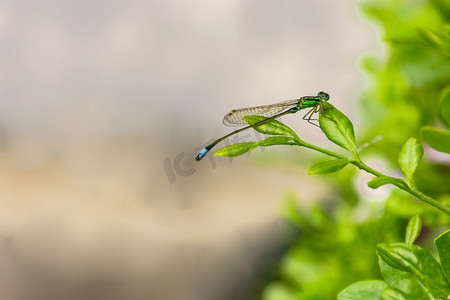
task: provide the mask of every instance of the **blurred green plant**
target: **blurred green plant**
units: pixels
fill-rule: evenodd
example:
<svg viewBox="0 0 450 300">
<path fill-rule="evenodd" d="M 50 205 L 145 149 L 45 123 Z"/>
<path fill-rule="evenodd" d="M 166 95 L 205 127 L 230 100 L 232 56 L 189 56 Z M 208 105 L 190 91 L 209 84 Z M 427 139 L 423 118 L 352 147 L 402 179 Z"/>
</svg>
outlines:
<svg viewBox="0 0 450 300">
<path fill-rule="evenodd" d="M 297 145 L 321 152 L 334 158 L 318 162 L 310 168 L 309 174 L 337 173 L 322 177 L 333 190 L 322 202 L 300 209 L 295 195 L 288 195 L 282 210 L 283 216 L 301 230 L 302 238 L 296 239 L 282 259 L 276 274 L 262 292 L 262 299 L 269 300 L 311 299 L 333 299 L 345 287 L 355 283 L 340 293 L 340 299 L 350 294 L 355 299 L 417 299 L 421 295 L 428 299 L 440 299 L 447 292 L 441 272 L 449 280 L 450 240 L 448 231 L 435 240 L 436 247 L 431 244 L 433 238 L 450 226 L 450 216 L 430 205 L 439 203 L 445 211 L 450 204 L 450 165 L 446 153 L 450 153 L 450 0 L 364 0 L 359 3 L 363 18 L 377 24 L 381 36 L 386 46 L 383 56 L 365 55 L 360 64 L 366 77 L 366 85 L 359 97 L 359 109 L 363 122 L 358 122 L 358 144 L 365 145 L 382 135 L 381 140 L 361 150 L 355 146 L 353 128 L 339 121 L 349 131 L 343 131 L 344 136 L 335 133 L 341 129 L 322 118 L 321 127 L 334 143 L 349 151 L 351 158 L 309 144 L 292 134 L 275 135 L 257 143 L 248 143 L 234 154 L 239 155 L 259 146 L 280 145 Z M 376 188 L 385 184 L 392 184 L 399 189 L 392 189 L 384 201 L 368 201 L 355 184 L 358 169 L 346 167 L 349 163 L 374 175 L 374 179 L 369 182 L 369 187 Z M 387 176 L 372 169 L 362 162 L 368 157 L 381 159 L 386 169 L 400 169 L 405 179 Z M 409 224 L 405 239 L 404 230 L 408 219 L 419 213 L 423 221 L 423 229 L 417 241 L 423 248 L 413 245 L 422 226 L 417 216 Z M 434 255 L 437 247 L 441 265 L 428 254 L 427 249 Z M 216 154 L 227 154 L 231 147 Z M 442 153 L 434 152 L 428 146 Z"/>
<path fill-rule="evenodd" d="M 422 224 L 419 216 L 415 215 L 411 220 L 408 225 L 405 238 L 405 243 L 399 243 L 390 245 L 383 243 L 377 244 L 377 250 L 379 258 L 379 264 L 384 281 L 376 280 L 361 281 L 353 284 L 341 291 L 338 296 L 338 300 L 369 299 L 381 299 L 385 300 L 394 299 L 404 300 L 435 299 L 447 299 L 450 294 L 450 229 L 434 240 L 440 259 L 440 263 L 426 250 L 413 244 L 422 229 Z"/>
<path fill-rule="evenodd" d="M 428 145 L 438 151 L 450 154 L 450 131 L 436 128 L 431 126 L 425 126 L 420 129 L 421 136 Z M 441 99 L 439 112 L 442 119 L 445 124 L 450 127 L 450 87 L 445 89 L 442 95 Z"/>
<path fill-rule="evenodd" d="M 275 135 L 258 142 L 249 142 L 230 145 L 218 150 L 214 155 L 233 157 L 244 154 L 259 146 L 286 145 L 296 145 L 314 150 L 332 157 L 331 159 L 314 164 L 310 169 L 309 174 L 323 174 L 332 173 L 342 170 L 346 165 L 351 164 L 375 176 L 367 185 L 375 189 L 386 184 L 391 184 L 423 201 L 444 213 L 450 218 L 450 207 L 443 204 L 419 191 L 415 186 L 414 174 L 418 168 L 424 152 L 421 143 L 415 138 L 408 139 L 399 152 L 398 163 L 406 179 L 395 178 L 381 173 L 370 167 L 362 161 L 356 148 L 355 136 L 352 123 L 344 114 L 328 103 L 323 103 L 323 113 L 319 115 L 320 126 L 329 140 L 352 153 L 351 158 L 308 143 L 300 139 L 294 131 L 279 121 L 273 120 L 252 127 L 258 132 Z M 377 280 L 359 282 L 352 285 L 339 294 L 339 299 L 394 299 L 405 294 L 405 299 L 422 299 L 423 295 L 437 295 L 442 296 L 448 288 L 445 277 L 436 275 L 435 267 L 432 256 L 419 248 L 413 248 L 412 244 L 418 236 L 422 225 L 417 215 L 408 225 L 406 237 L 406 248 L 395 244 L 391 247 L 386 244 L 378 244 L 377 249 L 379 255 L 388 265 L 381 264 L 382 274 L 388 283 Z M 324 231 L 319 229 L 323 225 L 332 239 L 321 238 L 323 243 L 328 242 L 328 248 L 337 242 L 337 257 L 328 253 L 329 261 L 320 255 L 321 249 L 309 246 L 304 249 L 300 245 L 295 261 L 292 265 L 296 266 L 295 271 L 288 271 L 292 277 L 301 276 L 302 280 L 296 284 L 291 284 L 290 288 L 284 285 L 272 286 L 272 295 L 266 297 L 269 299 L 289 298 L 313 298 L 327 295 L 320 294 L 330 291 L 322 287 L 326 285 L 332 292 L 338 289 L 343 280 L 336 282 L 338 286 L 332 286 L 333 272 L 338 275 L 340 270 L 349 268 L 353 262 L 343 258 L 342 251 L 351 257 L 351 252 L 355 250 L 354 240 L 350 238 L 351 244 L 342 243 L 343 235 L 347 234 L 353 230 L 359 230 L 358 225 L 354 228 L 344 227 L 344 232 L 337 231 L 331 227 L 324 212 L 317 208 L 311 219 L 292 212 L 288 217 L 306 232 Z M 416 285 L 424 285 L 424 291 L 414 287 L 402 292 L 402 282 L 411 278 L 404 279 L 404 274 L 391 275 L 389 267 L 398 268 L 403 272 L 409 272 L 419 280 Z M 259 118 L 265 119 L 259 116 L 249 116 L 244 119 L 250 124 Z M 420 259 L 424 260 L 429 267 L 423 267 Z M 301 286 L 306 292 L 298 290 L 297 286 Z M 433 278 L 423 278 L 425 273 Z M 433 285 L 437 279 L 440 286 Z M 312 280 L 312 284 L 308 287 L 308 280 Z M 281 292 L 286 296 L 282 296 L 275 294 Z M 361 260 L 361 252 L 357 257 Z M 369 263 L 369 268 L 375 267 Z M 356 269 L 352 274 L 358 274 Z M 358 237 L 364 236 L 358 233 Z"/>
</svg>

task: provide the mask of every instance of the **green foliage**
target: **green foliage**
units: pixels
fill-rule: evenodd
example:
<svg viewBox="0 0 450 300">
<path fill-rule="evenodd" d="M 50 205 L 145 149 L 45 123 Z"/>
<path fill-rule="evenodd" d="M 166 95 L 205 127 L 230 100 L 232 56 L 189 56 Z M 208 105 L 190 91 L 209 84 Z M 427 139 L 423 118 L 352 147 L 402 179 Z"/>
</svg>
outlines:
<svg viewBox="0 0 450 300">
<path fill-rule="evenodd" d="M 363 240 L 362 236 L 379 237 L 379 226 L 384 226 L 384 219 L 376 222 L 375 230 L 378 234 L 369 233 L 364 235 L 360 231 L 366 229 L 365 225 L 349 223 L 349 215 L 352 211 L 351 207 L 338 211 L 345 214 L 331 215 L 319 206 L 313 206 L 307 214 L 301 213 L 291 201 L 285 212 L 285 216 L 302 229 L 313 240 L 306 245 L 300 243 L 294 247 L 294 252 L 285 256 L 285 265 L 282 271 L 287 281 L 274 282 L 265 289 L 263 298 L 279 297 L 287 299 L 303 298 L 310 299 L 322 299 L 335 295 L 344 284 L 348 284 L 360 277 L 361 265 L 352 260 L 348 261 L 347 257 L 353 258 L 356 252 L 359 260 L 367 267 L 363 269 L 363 274 L 376 274 L 374 270 L 375 260 L 370 256 L 375 254 L 375 240 Z M 354 161 L 330 151 L 304 142 L 287 126 L 275 120 L 265 121 L 262 117 L 252 116 L 244 119 L 259 132 L 273 135 L 262 141 L 236 144 L 225 147 L 217 151 L 215 155 L 230 156 L 241 155 L 259 146 L 284 145 L 297 145 L 324 153 L 335 158 L 316 163 L 310 169 L 309 174 L 324 174 L 340 171 L 349 163 L 376 176 L 368 185 L 374 189 L 386 184 L 392 184 L 401 189 L 450 215 L 450 208 L 414 189 L 413 175 L 418 167 L 423 155 L 423 148 L 415 138 L 410 138 L 400 150 L 399 165 L 412 188 L 404 180 L 384 175 L 364 164 L 356 151 L 354 130 L 351 121 L 329 103 L 319 117 L 321 127 L 328 139 L 341 147 L 351 151 L 354 156 Z M 404 244 L 394 244 L 380 243 L 376 246 L 380 261 L 380 267 L 385 283 L 376 280 L 359 282 L 348 287 L 339 294 L 339 299 L 421 299 L 425 297 L 441 297 L 449 289 L 448 284 L 439 264 L 426 250 L 413 245 L 421 230 L 422 222 L 417 214 L 410 221 L 407 227 Z M 342 277 L 340 272 L 345 269 L 352 271 L 350 276 Z M 363 243 L 358 246 L 355 236 Z M 303 236 L 302 241 L 308 240 L 308 236 Z M 424 212 L 420 206 L 419 211 Z"/>
<path fill-rule="evenodd" d="M 417 1 L 397 0 L 365 0 L 360 2 L 360 8 L 365 18 L 377 24 L 381 36 L 386 46 L 386 56 L 380 59 L 374 55 L 365 55 L 360 61 L 366 76 L 366 87 L 359 100 L 362 125 L 358 130 L 358 142 L 369 143 L 376 137 L 383 136 L 382 140 L 365 149 L 362 154 L 382 157 L 388 169 L 399 164 L 407 179 L 411 180 L 413 176 L 416 187 L 440 201 L 443 205 L 450 206 L 450 165 L 437 161 L 433 162 L 429 154 L 420 163 L 422 152 L 417 142 L 412 142 L 409 153 L 404 153 L 399 161 L 399 153 L 406 140 L 415 137 L 438 151 L 450 153 L 450 48 L 450 0 Z M 342 201 L 336 208 L 332 218 L 348 230 L 346 234 L 338 234 L 331 228 L 326 228 L 315 235 L 302 218 L 295 223 L 306 233 L 305 241 L 294 245 L 282 261 L 288 259 L 292 264 L 301 262 L 305 265 L 319 266 L 324 257 L 327 265 L 340 266 L 338 255 L 345 247 L 339 243 L 344 235 L 351 244 L 367 239 L 363 233 L 372 235 L 374 240 L 347 252 L 355 258 L 336 272 L 343 275 L 329 280 L 334 287 L 345 284 L 344 278 L 353 274 L 355 265 L 372 264 L 372 257 L 364 254 L 375 250 L 373 241 L 383 242 L 388 246 L 385 252 L 390 257 L 391 245 L 395 245 L 404 233 L 405 220 L 417 214 L 421 215 L 426 228 L 420 238 L 422 244 L 427 241 L 436 226 L 450 227 L 450 217 L 419 201 L 415 201 L 411 195 L 400 190 L 392 190 L 385 201 L 384 214 L 378 219 L 372 219 L 373 225 L 383 228 L 382 232 L 362 230 L 368 223 L 355 224 L 352 218 L 340 218 L 342 212 L 350 208 L 343 206 L 351 196 L 360 208 L 365 197 L 354 193 L 346 183 L 355 180 L 354 169 L 347 167 L 335 175 L 324 178 L 328 184 L 340 183 L 335 186 L 335 194 L 342 195 Z M 420 271 L 415 274 L 394 268 L 380 258 L 380 264 L 387 287 L 378 299 L 421 299 L 431 299 L 439 294 L 439 286 L 443 286 L 442 275 L 435 260 L 423 249 L 413 244 L 421 228 L 420 218 L 414 217 L 409 224 L 405 237 L 405 246 L 423 266 L 410 265 Z M 332 299 L 337 296 L 325 281 L 308 281 L 307 272 L 289 271 L 283 263 L 280 272 L 281 278 L 274 282 L 289 287 L 294 299 Z M 450 233 L 446 232 L 435 241 L 441 263 L 440 267 L 449 281 L 450 265 Z M 378 176 L 367 183 L 372 189 L 390 183 L 404 190 L 409 188 L 404 180 L 387 176 Z M 359 280 L 381 278 L 378 272 L 371 267 L 358 272 Z M 358 295 L 359 290 L 371 290 L 366 285 L 353 285 L 350 295 Z M 316 258 L 313 253 L 319 244 L 326 248 L 327 242 L 331 245 L 327 252 L 315 252 L 322 258 Z M 349 150 L 345 137 L 337 144 Z M 430 285 L 424 285 L 415 276 L 423 276 Z M 265 300 L 278 300 L 278 298 L 266 296 Z M 448 293 L 442 293 L 442 299 L 447 299 Z M 355 296 L 355 300 L 368 298 Z M 293 252 L 303 254 L 293 257 Z M 330 121 L 321 117 L 323 123 Z"/>
<path fill-rule="evenodd" d="M 233 157 L 239 156 L 249 152 L 259 146 L 287 145 L 298 145 L 292 138 L 283 136 L 276 136 L 274 137 L 269 137 L 261 141 L 257 142 L 251 142 L 239 143 L 227 146 L 216 151 L 214 155 L 216 156 Z"/>
<path fill-rule="evenodd" d="M 325 204 L 316 203 L 306 208 L 299 209 L 297 199 L 291 193 L 282 207 L 282 215 L 294 224 L 302 229 L 302 236 L 294 244 L 282 259 L 280 265 L 279 278 L 264 289 L 262 299 L 335 299 L 339 291 L 344 287 L 358 280 L 367 274 L 371 274 L 371 278 L 380 278 L 375 247 L 379 239 L 394 241 L 400 239 L 403 233 L 385 229 L 397 226 L 398 219 L 390 217 L 381 219 L 377 218 L 367 220 L 361 223 L 351 206 L 342 206 L 336 211 L 332 211 L 327 208 L 331 203 Z M 290 298 L 278 298 L 273 295 L 285 294 L 289 293 Z M 335 194 L 336 200 L 341 196 Z M 376 214 L 376 207 L 372 213 Z"/>
<path fill-rule="evenodd" d="M 448 266 L 450 250 L 450 230 L 440 236 L 435 242 L 441 258 L 441 265 L 428 251 L 413 244 L 412 243 L 417 237 L 421 229 L 421 223 L 420 218 L 416 215 L 411 220 L 408 225 L 406 236 L 406 242 L 403 244 L 392 244 L 390 245 L 383 243 L 378 244 L 377 251 L 380 258 L 380 268 L 388 289 L 382 290 L 377 299 L 446 299 L 450 293 L 450 289 L 448 273 Z M 356 293 L 355 287 L 364 288 L 366 281 L 361 281 L 346 288 L 340 294 Z M 383 285 L 377 284 L 379 288 Z"/>
<path fill-rule="evenodd" d="M 346 149 L 352 152 L 356 152 L 355 141 L 355 137 L 353 125 L 349 119 L 342 113 L 330 104 L 325 102 L 323 105 L 323 113 L 319 115 L 319 120 L 320 126 L 328 139 L 341 147 Z"/>
<path fill-rule="evenodd" d="M 223 148 L 215 152 L 215 156 L 235 157 L 246 153 L 250 151 L 258 146 L 258 142 L 247 142 L 245 143 L 240 143 L 231 145 Z"/>
<path fill-rule="evenodd" d="M 406 188 L 407 188 L 407 186 L 403 180 L 396 178 L 385 176 L 380 176 L 382 177 L 377 177 L 368 182 L 368 186 L 373 189 L 376 189 L 384 185 L 388 184 L 392 184 L 399 187 Z"/>
<path fill-rule="evenodd" d="M 421 136 L 428 145 L 436 150 L 441 152 L 450 154 L 450 131 L 446 130 L 439 129 L 429 126 L 426 126 L 422 127 L 420 132 Z"/>
<path fill-rule="evenodd" d="M 339 299 L 420 299 L 446 299 L 450 293 L 450 231 L 446 232 L 435 240 L 436 250 L 429 243 L 442 229 L 450 227 L 450 165 L 434 158 L 427 145 L 442 153 L 450 153 L 450 0 L 413 1 L 405 0 L 364 0 L 359 3 L 363 17 L 377 24 L 386 49 L 383 59 L 369 54 L 360 60 L 368 83 L 359 100 L 361 118 L 364 122 L 358 130 L 358 142 L 364 144 L 381 135 L 383 139 L 358 153 L 353 125 L 347 117 L 329 103 L 320 104 L 319 123 L 325 135 L 331 142 L 348 151 L 343 155 L 309 144 L 299 138 L 292 129 L 274 120 L 260 124 L 261 117 L 253 116 L 245 120 L 258 131 L 271 136 L 263 141 L 228 146 L 218 151 L 215 155 L 241 155 L 259 146 L 282 145 L 295 145 L 321 152 L 332 157 L 312 165 L 309 174 L 337 173 L 322 178 L 332 190 L 321 203 L 300 210 L 290 196 L 282 214 L 302 231 L 302 236 L 282 258 L 277 277 L 265 289 L 262 296 L 263 300 L 297 299 L 335 299 L 339 292 Z M 376 176 L 367 183 L 373 190 L 390 183 L 394 186 L 383 201 L 370 202 L 354 183 L 358 181 L 356 167 Z M 406 178 L 402 179 L 383 174 L 369 167 L 363 160 L 368 156 L 381 158 L 385 169 L 402 172 Z M 437 250 L 439 261 L 428 252 Z M 405 233 L 407 219 L 411 219 Z M 413 244 L 418 239 L 421 246 Z M 426 230 L 422 230 L 422 220 Z"/>
<path fill-rule="evenodd" d="M 410 183 L 413 183 L 413 175 L 419 164 L 422 158 L 423 154 L 423 148 L 421 144 L 416 139 L 412 137 L 407 141 L 401 149 L 399 155 L 399 164 L 401 169 L 403 173 Z"/>
<path fill-rule="evenodd" d="M 358 300 L 363 299 L 372 300 L 376 300 L 380 299 L 382 292 L 387 288 L 387 284 L 385 282 L 378 280 L 370 280 L 366 281 L 361 281 L 353 284 L 341 292 L 338 296 L 338 300 Z"/>
<path fill-rule="evenodd" d="M 239 143 L 227 146 L 216 151 L 214 155 L 217 156 L 234 157 L 242 155 L 254 149 L 259 146 L 288 145 L 301 145 L 301 141 L 292 129 L 278 121 L 272 120 L 259 124 L 260 121 L 266 120 L 266 118 L 261 116 L 245 116 L 243 119 L 249 124 L 254 126 L 254 129 L 263 134 L 276 135 L 276 136 L 269 137 L 264 140 L 257 142 L 253 142 Z"/>
<path fill-rule="evenodd" d="M 443 270 L 448 281 L 450 282 L 450 231 L 447 231 L 439 236 L 435 241 L 435 244 L 438 251 L 442 267 Z"/>
<path fill-rule="evenodd" d="M 385 289 L 382 294 L 381 297 L 382 300 L 408 300 L 408 296 L 400 290 L 395 288 L 389 288 L 389 287 Z"/>
<path fill-rule="evenodd" d="M 381 252 L 381 244 L 378 248 L 378 252 L 381 259 L 380 264 L 381 271 L 384 278 L 390 287 L 395 287 L 408 295 L 408 299 L 417 299 L 428 298 L 428 295 L 433 295 L 433 297 L 445 299 L 450 294 L 450 288 L 440 265 L 429 252 L 424 249 L 413 245 L 410 249 L 402 244 L 398 244 L 389 246 L 385 245 L 384 252 Z"/>
<path fill-rule="evenodd" d="M 318 174 L 324 174 L 331 173 L 339 171 L 343 168 L 349 163 L 347 159 L 343 158 L 345 159 L 333 159 L 319 162 L 311 166 L 311 167 L 308 173 L 309 175 Z"/>
<path fill-rule="evenodd" d="M 357 245 L 353 238 L 347 239 L 349 234 L 358 236 L 360 242 L 363 235 L 358 231 L 365 228 L 360 224 L 355 225 L 348 222 L 348 213 L 352 213 L 349 206 L 346 215 L 330 215 L 318 206 L 313 206 L 308 214 L 301 214 L 291 202 L 286 215 L 315 240 L 320 233 L 320 243 L 306 246 L 298 245 L 295 249 L 301 252 L 286 256 L 287 262 L 283 271 L 293 283 L 275 282 L 264 291 L 265 299 L 272 295 L 288 299 L 297 297 L 314 298 L 327 298 L 331 295 L 336 294 L 340 287 L 353 281 L 360 273 L 358 268 L 351 273 L 356 277 L 347 276 L 344 280 L 341 276 L 339 270 L 348 269 L 354 264 L 360 268 L 361 266 L 353 261 L 348 262 L 344 257 L 353 252 L 358 253 L 358 258 L 367 265 L 374 267 L 366 261 L 370 259 L 370 252 L 374 253 L 375 241 L 366 242 L 357 250 Z M 394 244 L 378 243 L 377 248 L 380 259 L 380 269 L 386 283 L 382 284 L 378 281 L 370 281 L 353 284 L 339 294 L 339 299 L 357 299 L 358 297 L 378 299 L 417 299 L 430 295 L 440 297 L 449 288 L 439 265 L 427 251 L 413 245 L 421 230 L 422 223 L 417 214 L 409 222 L 406 232 L 405 244 Z M 319 117 L 321 127 L 328 139 L 341 147 L 351 151 L 356 160 L 352 161 L 338 154 L 304 142 L 287 126 L 275 120 L 265 121 L 263 117 L 254 116 L 246 117 L 245 121 L 252 125 L 259 132 L 273 135 L 262 141 L 234 144 L 218 150 L 215 155 L 228 156 L 237 156 L 246 153 L 259 146 L 284 145 L 294 145 L 306 147 L 336 157 L 314 164 L 310 169 L 309 174 L 323 174 L 336 172 L 341 170 L 350 163 L 376 176 L 368 185 L 374 189 L 386 184 L 392 184 L 445 212 L 450 216 L 450 208 L 427 196 L 407 184 L 404 180 L 384 175 L 372 169 L 361 161 L 356 151 L 354 130 L 351 121 L 332 105 L 327 103 Z M 423 155 L 423 148 L 415 138 L 410 138 L 400 150 L 399 159 L 400 167 L 411 186 L 414 186 L 413 175 L 418 167 Z M 366 274 L 375 272 L 364 269 Z M 377 226 L 382 226 L 383 221 L 379 221 Z M 369 253 L 365 259 L 363 253 Z M 331 256 L 329 246 L 333 249 Z M 328 288 L 322 288 L 326 284 Z M 388 290 L 384 292 L 388 285 Z"/>
<path fill-rule="evenodd" d="M 450 131 L 436 128 L 429 126 L 423 126 L 420 131 L 421 136 L 427 144 L 436 150 L 442 152 L 450 154 Z M 442 121 L 448 126 L 450 126 L 450 88 L 446 88 L 442 94 L 439 111 Z"/>
<path fill-rule="evenodd" d="M 285 136 L 296 137 L 295 132 L 290 128 L 282 123 L 278 121 L 274 120 L 257 125 L 256 124 L 266 119 L 265 117 L 253 115 L 254 116 L 246 116 L 242 118 L 250 125 L 254 125 L 254 129 L 259 132 L 264 134 L 273 135 L 280 135 Z"/>
<path fill-rule="evenodd" d="M 441 117 L 443 121 L 446 125 L 450 127 L 450 88 L 446 88 L 443 92 L 441 99 L 439 111 Z"/>
<path fill-rule="evenodd" d="M 422 222 L 418 214 L 416 214 L 410 221 L 407 228 L 405 238 L 405 243 L 407 247 L 411 247 L 411 246 L 417 238 L 419 235 L 422 228 Z"/>
<path fill-rule="evenodd" d="M 259 146 L 263 146 L 282 145 L 297 145 L 296 141 L 290 137 L 280 136 L 276 136 L 274 137 L 269 137 L 259 142 L 258 143 Z"/>
<path fill-rule="evenodd" d="M 398 153 L 402 141 L 412 136 L 417 137 L 421 127 L 435 124 L 438 119 L 437 109 L 442 93 L 447 87 L 450 81 L 450 62 L 449 57 L 450 49 L 449 22 L 448 7 L 442 0 L 430 1 L 382 0 L 364 0 L 360 6 L 365 18 L 373 20 L 378 24 L 382 35 L 388 46 L 388 54 L 385 59 L 380 59 L 374 56 L 366 56 L 363 61 L 363 65 L 369 80 L 368 85 L 362 96 L 361 103 L 365 118 L 366 133 L 363 137 L 369 140 L 378 135 L 383 135 L 384 139 L 370 150 L 376 152 L 385 152 L 385 156 L 392 161 L 396 160 L 395 153 Z"/>
</svg>

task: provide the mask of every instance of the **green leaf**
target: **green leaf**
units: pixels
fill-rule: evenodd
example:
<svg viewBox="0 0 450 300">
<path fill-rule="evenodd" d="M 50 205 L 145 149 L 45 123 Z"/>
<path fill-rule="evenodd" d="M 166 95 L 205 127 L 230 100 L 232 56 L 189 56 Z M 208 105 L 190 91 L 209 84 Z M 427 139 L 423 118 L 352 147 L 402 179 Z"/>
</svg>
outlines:
<svg viewBox="0 0 450 300">
<path fill-rule="evenodd" d="M 383 260 L 381 259 L 379 263 L 381 272 L 383 277 L 387 283 L 391 288 L 396 288 L 400 290 L 407 295 L 406 299 L 411 300 L 416 300 L 428 299 L 426 292 L 423 287 L 417 279 L 411 274 L 407 272 L 401 271 L 399 269 L 392 267 Z M 415 295 L 412 298 L 411 295 Z"/>
<path fill-rule="evenodd" d="M 420 273 L 423 277 L 422 283 L 437 299 L 441 298 L 445 299 L 450 293 L 450 287 L 447 281 L 442 269 L 440 265 L 432 255 L 426 250 L 417 246 L 412 245 L 413 250 L 418 258 L 419 260 L 418 269 Z"/>
<path fill-rule="evenodd" d="M 259 146 L 285 145 L 301 145 L 291 137 L 281 136 L 275 136 L 273 137 L 269 137 L 261 141 L 257 142 L 252 142 L 240 143 L 227 146 L 220 149 L 214 153 L 214 156 L 234 157 L 239 156 L 248 152 Z"/>
<path fill-rule="evenodd" d="M 380 267 L 384 278 L 390 287 L 398 288 L 408 295 L 408 299 L 422 299 L 422 297 L 430 298 L 429 295 L 439 298 L 445 299 L 450 292 L 450 288 L 439 264 L 429 252 L 415 245 L 413 245 L 409 248 L 402 244 L 389 245 L 383 244 L 379 244 L 377 248 L 380 259 Z"/>
<path fill-rule="evenodd" d="M 370 300 L 379 300 L 383 292 L 387 288 L 387 284 L 383 281 L 377 280 L 369 280 L 365 281 L 360 281 L 353 284 L 349 286 L 343 290 L 338 294 L 338 300 L 357 300 L 361 299 Z"/>
<path fill-rule="evenodd" d="M 251 116 L 246 116 L 242 119 L 247 122 L 249 125 L 253 125 L 255 130 L 261 133 L 271 135 L 281 135 L 295 137 L 296 135 L 294 131 L 290 128 L 282 123 L 276 120 L 270 120 L 258 125 L 254 125 L 255 124 L 262 121 L 267 119 L 266 117 L 253 115 Z"/>
<path fill-rule="evenodd" d="M 346 166 L 349 163 L 347 159 L 343 158 L 345 159 L 333 159 L 319 162 L 312 165 L 308 173 L 309 175 L 318 174 L 323 174 L 336 172 L 340 170 Z"/>
<path fill-rule="evenodd" d="M 250 125 L 253 125 L 259 122 L 263 121 L 267 119 L 267 117 L 256 115 L 247 115 L 249 116 L 244 116 L 242 119 Z"/>
<path fill-rule="evenodd" d="M 353 152 L 356 152 L 355 143 L 355 138 L 353 125 L 349 119 L 341 112 L 329 103 L 323 103 L 323 113 L 319 115 L 319 120 L 320 126 L 324 133 L 328 139 L 341 147 Z"/>
<path fill-rule="evenodd" d="M 269 137 L 259 142 L 258 141 L 259 146 L 263 146 L 280 145 L 299 145 L 292 137 L 284 136 L 272 136 L 274 137 Z"/>
<path fill-rule="evenodd" d="M 379 256 L 389 265 L 394 268 L 404 271 L 412 273 L 417 273 L 417 266 L 418 260 L 414 253 L 408 248 L 402 245 L 388 245 L 383 243 L 377 244 L 377 251 Z"/>
<path fill-rule="evenodd" d="M 250 151 L 258 146 L 258 142 L 248 142 L 244 143 L 239 143 L 224 147 L 215 152 L 214 155 L 215 156 L 234 157 L 239 156 L 246 153 Z"/>
<path fill-rule="evenodd" d="M 382 177 L 377 177 L 368 182 L 368 186 L 373 189 L 376 189 L 384 185 L 388 184 L 392 184 L 399 187 L 406 188 L 404 189 L 408 188 L 407 184 L 402 180 L 401 179 L 385 176 L 380 176 Z"/>
<path fill-rule="evenodd" d="M 437 238 L 436 237 L 435 244 L 438 251 L 442 268 L 448 281 L 450 282 L 450 230 L 448 230 Z"/>
<path fill-rule="evenodd" d="M 405 238 L 405 242 L 407 247 L 409 247 L 412 245 L 419 235 L 421 231 L 422 227 L 422 222 L 418 214 L 416 214 L 409 222 L 407 228 Z"/>
<path fill-rule="evenodd" d="M 428 145 L 436 150 L 441 152 L 450 154 L 450 131 L 439 129 L 434 128 L 430 126 L 426 126 L 421 128 L 420 132 L 423 139 Z"/>
<path fill-rule="evenodd" d="M 423 148 L 419 141 L 412 137 L 403 145 L 403 146 L 399 154 L 399 164 L 402 171 L 405 176 L 409 181 L 409 182 L 413 183 L 413 175 L 420 162 L 423 155 Z"/>
<path fill-rule="evenodd" d="M 386 288 L 382 294 L 381 297 L 382 300 L 408 300 L 408 295 L 407 295 L 400 290 L 395 288 Z"/>
<path fill-rule="evenodd" d="M 450 88 L 447 88 L 442 94 L 440 104 L 439 112 L 445 124 L 450 127 Z"/>
</svg>

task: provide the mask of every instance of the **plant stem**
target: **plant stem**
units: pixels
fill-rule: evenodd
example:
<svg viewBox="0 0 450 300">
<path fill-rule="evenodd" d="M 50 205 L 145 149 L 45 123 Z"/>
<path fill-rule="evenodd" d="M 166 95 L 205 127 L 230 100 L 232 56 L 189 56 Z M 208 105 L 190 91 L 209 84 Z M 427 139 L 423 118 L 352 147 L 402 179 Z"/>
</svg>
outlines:
<svg viewBox="0 0 450 300">
<path fill-rule="evenodd" d="M 360 161 L 353 161 L 349 162 L 351 163 L 360 169 L 361 169 L 376 176 L 377 177 L 386 176 L 384 177 L 389 177 L 373 169 L 367 165 L 363 162 L 359 160 Z"/>
<path fill-rule="evenodd" d="M 444 205 L 438 201 L 424 194 L 415 188 L 410 188 L 408 192 L 416 197 L 421 200 L 429 204 L 442 211 L 443 211 L 449 215 L 450 215 L 450 207 Z"/>
<path fill-rule="evenodd" d="M 322 148 L 302 141 L 298 143 L 299 146 L 303 146 L 322 153 L 327 155 L 330 156 L 341 159 L 346 158 L 345 156 L 341 155 L 323 148 Z"/>
<path fill-rule="evenodd" d="M 394 185 L 397 187 L 412 195 L 421 200 L 431 205 L 437 209 L 442 211 L 449 215 L 450 215 L 450 208 L 444 205 L 438 201 L 424 194 L 415 188 L 409 186 L 405 181 L 403 185 Z M 330 156 L 341 159 L 346 158 L 345 156 L 336 153 L 320 147 L 310 144 L 298 139 L 296 143 L 300 146 L 303 146 Z M 354 165 L 360 169 L 365 171 L 377 177 L 390 177 L 379 172 L 370 167 L 356 157 L 359 160 L 353 160 L 348 162 Z M 398 180 L 400 178 L 394 178 Z"/>
<path fill-rule="evenodd" d="M 413 187 L 409 187 L 405 182 L 405 186 L 399 185 L 394 185 L 421 200 L 450 215 L 450 207 L 448 207 L 444 205 L 438 201 L 424 194 L 415 188 Z M 350 162 L 359 168 L 378 177 L 384 176 L 389 177 L 371 168 L 364 163 L 362 162 Z"/>
</svg>

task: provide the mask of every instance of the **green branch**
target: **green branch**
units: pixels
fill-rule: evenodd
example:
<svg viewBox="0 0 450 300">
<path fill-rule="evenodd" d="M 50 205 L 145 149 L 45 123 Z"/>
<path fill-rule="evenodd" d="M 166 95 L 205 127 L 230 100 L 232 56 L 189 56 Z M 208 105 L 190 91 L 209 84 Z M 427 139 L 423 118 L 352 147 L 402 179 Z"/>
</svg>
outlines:
<svg viewBox="0 0 450 300">
<path fill-rule="evenodd" d="M 450 208 L 444 205 L 438 201 L 424 194 L 415 188 L 409 186 L 404 180 L 386 175 L 383 174 L 370 167 L 363 162 L 359 158 L 348 162 L 361 170 L 363 170 L 379 178 L 385 178 L 392 179 L 388 182 L 421 200 L 433 206 L 437 209 L 442 211 L 449 215 L 450 215 Z M 298 140 L 298 145 L 311 149 L 332 157 L 339 159 L 345 159 L 346 157 L 326 149 Z"/>
<path fill-rule="evenodd" d="M 416 139 L 411 138 L 405 143 L 400 152 L 399 157 L 399 165 L 406 179 L 395 178 L 381 173 L 365 164 L 361 159 L 356 149 L 356 145 L 353 125 L 349 119 L 341 112 L 329 103 L 321 103 L 323 108 L 319 114 L 319 119 L 320 127 L 328 139 L 337 145 L 353 154 L 354 159 L 350 160 L 345 156 L 303 141 L 299 137 L 293 130 L 284 124 L 272 119 L 268 121 L 265 117 L 259 116 L 247 116 L 243 118 L 250 124 L 257 124 L 251 127 L 258 132 L 272 136 L 258 142 L 250 142 L 234 144 L 223 148 L 217 151 L 214 155 L 229 156 L 238 156 L 248 152 L 257 147 L 261 146 L 284 145 L 295 145 L 305 147 L 334 158 L 334 159 L 323 162 L 319 162 L 311 167 L 309 174 L 324 174 L 339 171 L 349 163 L 375 176 L 368 184 L 370 187 L 375 189 L 386 184 L 392 184 L 402 190 L 431 205 L 437 209 L 449 215 L 450 215 L 450 208 L 444 205 L 438 201 L 424 194 L 415 188 L 413 176 L 423 156 L 423 149 L 421 144 Z"/>
</svg>

